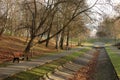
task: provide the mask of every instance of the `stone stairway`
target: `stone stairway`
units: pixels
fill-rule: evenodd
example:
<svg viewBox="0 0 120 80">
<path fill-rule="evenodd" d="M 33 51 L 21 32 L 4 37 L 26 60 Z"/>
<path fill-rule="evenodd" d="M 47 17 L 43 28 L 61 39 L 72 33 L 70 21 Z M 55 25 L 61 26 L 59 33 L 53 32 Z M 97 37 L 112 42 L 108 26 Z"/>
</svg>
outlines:
<svg viewBox="0 0 120 80">
<path fill-rule="evenodd" d="M 43 78 L 40 78 L 40 80 L 66 80 L 73 77 L 75 72 L 77 71 L 84 66 L 86 66 L 89 61 L 89 59 L 90 61 L 93 56 L 92 57 L 92 52 L 93 54 L 95 50 L 93 50 L 89 51 L 88 53 L 86 53 L 82 56 L 77 57 L 77 58 L 72 61 L 65 63 L 67 64 L 62 65 L 57 68 L 52 72 L 47 73 Z"/>
</svg>

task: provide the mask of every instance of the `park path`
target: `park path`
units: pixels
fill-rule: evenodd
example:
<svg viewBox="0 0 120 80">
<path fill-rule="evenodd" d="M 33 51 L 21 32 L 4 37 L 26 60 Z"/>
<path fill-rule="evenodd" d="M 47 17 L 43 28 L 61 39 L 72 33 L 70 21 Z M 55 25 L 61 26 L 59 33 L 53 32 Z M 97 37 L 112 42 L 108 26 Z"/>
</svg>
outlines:
<svg viewBox="0 0 120 80">
<path fill-rule="evenodd" d="M 97 43 L 94 43 L 93 47 L 98 50 L 100 51 L 99 54 L 98 61 L 97 59 L 97 64 L 95 68 L 96 70 L 93 76 L 93 80 L 119 80 L 117 76 L 114 68 L 108 55 L 105 49 L 105 47 L 104 43 L 99 42 L 95 42 Z M 56 69 L 55 69 L 54 73 L 49 73 L 43 78 L 45 79 L 39 79 L 42 80 L 67 80 L 72 77 L 74 76 L 72 75 L 82 67 L 86 65 L 92 58 L 92 53 L 93 53 L 92 51 L 87 53 L 83 56 L 81 57 L 79 57 L 74 61 L 67 63 L 62 66 L 61 66 Z"/>
<path fill-rule="evenodd" d="M 108 55 L 105 49 L 106 48 L 103 48 L 99 49 L 100 53 L 97 63 L 96 72 L 94 78 L 94 80 L 119 80 L 117 76 L 116 72 L 114 68 Z"/>
<path fill-rule="evenodd" d="M 3 79 L 13 75 L 22 71 L 25 71 L 33 68 L 44 64 L 52 61 L 60 58 L 71 54 L 75 52 L 79 51 L 83 48 L 77 47 L 79 48 L 74 48 L 70 50 L 65 51 L 60 53 L 54 54 L 47 56 L 42 57 L 38 59 L 33 59 L 30 61 L 22 61 L 19 63 L 14 63 L 13 65 L 9 65 L 6 67 L 0 67 L 0 80 L 4 80 Z"/>
<path fill-rule="evenodd" d="M 22 71 L 25 71 L 30 69 L 44 64 L 60 58 L 71 54 L 75 52 L 79 51 L 83 48 L 75 48 L 74 49 L 67 51 L 56 54 L 51 55 L 39 58 L 40 59 L 34 59 L 30 61 L 28 61 L 20 62 L 19 64 L 15 63 L 14 65 L 11 65 L 7 67 L 0 67 L 0 80 L 1 80 L 9 76 L 11 76 Z M 55 69 L 54 73 L 49 73 L 44 76 L 44 79 L 42 78 L 39 79 L 42 80 L 67 80 L 69 78 L 73 77 L 73 74 L 82 67 L 84 66 L 91 60 L 92 56 L 91 56 L 93 52 L 96 49 L 92 49 L 94 50 L 91 50 L 85 54 L 81 57 L 76 58 L 74 61 L 70 62 L 67 63 L 61 66 L 56 69 Z M 104 49 L 106 48 L 102 48 L 98 49 L 100 51 L 100 53 L 97 64 L 96 68 L 96 72 L 94 76 L 94 80 L 117 80 L 119 79 L 115 79 L 116 75 L 108 55 L 107 54 L 106 50 Z M 98 43 L 93 44 L 96 45 L 93 47 L 104 47 L 104 44 Z M 82 47 L 84 48 L 86 47 Z"/>
<path fill-rule="evenodd" d="M 93 53 L 96 52 L 96 46 L 97 47 L 104 47 L 104 43 L 99 42 L 95 42 L 97 43 L 94 43 L 93 47 L 95 47 L 95 48 L 94 48 L 86 53 L 82 56 L 81 57 L 77 57 L 76 59 L 61 66 L 56 69 L 55 70 L 54 72 L 46 74 L 47 75 L 43 78 L 40 78 L 40 80 L 70 80 L 68 79 L 73 78 L 74 74 L 84 66 L 88 66 L 86 65 L 88 64 L 91 59 L 92 61 L 93 55 Z M 102 58 L 101 56 L 100 59 Z M 110 79 L 105 79 L 108 80 Z M 101 66 L 100 64 L 99 66 Z M 96 78 L 95 80 L 97 80 Z M 101 52 L 100 53 L 101 55 Z"/>
</svg>

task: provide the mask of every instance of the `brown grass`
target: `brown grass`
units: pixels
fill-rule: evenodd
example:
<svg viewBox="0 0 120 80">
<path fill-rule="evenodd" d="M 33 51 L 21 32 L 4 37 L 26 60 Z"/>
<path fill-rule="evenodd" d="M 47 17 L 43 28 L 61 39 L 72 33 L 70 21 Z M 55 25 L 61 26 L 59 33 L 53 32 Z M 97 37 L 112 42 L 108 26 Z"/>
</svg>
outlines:
<svg viewBox="0 0 120 80">
<path fill-rule="evenodd" d="M 11 60 L 13 57 L 11 54 L 16 51 L 23 52 L 26 46 L 25 41 L 27 40 L 24 38 L 15 37 L 7 36 L 3 36 L 1 37 L 0 38 L 0 64 L 2 62 Z M 54 47 L 55 43 L 54 45 L 54 41 L 50 41 L 49 47 L 47 49 L 45 46 L 45 42 L 44 44 L 40 44 L 33 47 L 32 50 L 33 55 L 41 55 L 45 53 L 56 52 L 57 51 Z"/>
</svg>

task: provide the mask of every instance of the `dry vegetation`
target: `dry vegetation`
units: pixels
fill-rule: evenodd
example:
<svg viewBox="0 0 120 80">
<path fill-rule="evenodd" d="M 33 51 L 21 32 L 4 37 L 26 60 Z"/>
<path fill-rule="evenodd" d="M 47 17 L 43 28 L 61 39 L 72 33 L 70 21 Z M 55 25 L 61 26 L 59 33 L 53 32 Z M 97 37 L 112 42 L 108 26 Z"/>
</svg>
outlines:
<svg viewBox="0 0 120 80">
<path fill-rule="evenodd" d="M 10 61 L 11 60 L 13 56 L 12 57 L 12 53 L 16 51 L 23 52 L 26 46 L 25 41 L 27 39 L 23 38 L 14 37 L 6 36 L 7 37 L 3 36 L 1 37 L 0 38 L 0 63 L 4 62 L 5 61 Z M 54 48 L 54 41 L 51 40 L 50 44 L 48 48 L 46 48 L 44 44 L 42 44 L 38 45 L 38 44 L 31 49 L 34 56 L 35 55 L 40 55 L 44 53 L 54 52 L 58 51 Z"/>
</svg>

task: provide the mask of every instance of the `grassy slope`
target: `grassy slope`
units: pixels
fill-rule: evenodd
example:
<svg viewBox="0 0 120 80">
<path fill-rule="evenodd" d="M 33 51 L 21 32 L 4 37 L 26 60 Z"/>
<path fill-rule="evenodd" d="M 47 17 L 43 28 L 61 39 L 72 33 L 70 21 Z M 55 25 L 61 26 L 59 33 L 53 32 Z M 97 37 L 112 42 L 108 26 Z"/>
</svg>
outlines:
<svg viewBox="0 0 120 80">
<path fill-rule="evenodd" d="M 120 55 L 118 54 L 117 54 L 109 48 L 106 48 L 107 51 L 109 56 L 110 56 L 110 58 L 113 64 L 118 75 L 120 78 Z"/>
<path fill-rule="evenodd" d="M 6 61 L 12 59 L 11 53 L 15 51 L 23 52 L 26 46 L 25 42 L 25 38 L 12 37 L 8 36 L 4 37 L 6 36 L 2 36 L 1 38 L 0 36 L 0 62 Z M 49 47 L 47 49 L 44 44 L 37 45 L 32 48 L 32 53 L 33 51 L 34 55 L 40 55 L 44 53 L 54 52 L 58 51 L 54 48 L 54 44 L 51 40 Z"/>
</svg>

